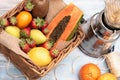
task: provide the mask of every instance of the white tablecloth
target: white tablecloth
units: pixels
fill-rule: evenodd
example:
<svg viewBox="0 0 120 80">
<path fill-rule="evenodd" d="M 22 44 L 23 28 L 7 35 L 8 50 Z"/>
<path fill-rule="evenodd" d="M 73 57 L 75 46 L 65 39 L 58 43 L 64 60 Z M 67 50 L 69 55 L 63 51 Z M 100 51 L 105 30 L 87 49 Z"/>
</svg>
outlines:
<svg viewBox="0 0 120 80">
<path fill-rule="evenodd" d="M 57 67 L 52 70 L 45 76 L 40 79 L 43 80 L 56 80 L 57 77 L 57 80 L 79 80 L 78 73 L 79 75 L 79 70 L 84 64 L 92 62 L 93 63 L 97 64 L 100 68 L 102 72 L 103 73 L 108 72 L 108 69 L 104 60 L 103 62 L 102 59 L 93 58 L 86 55 L 79 50 L 79 48 L 75 48 L 66 58 L 59 63 Z M 82 10 L 83 10 L 84 14 L 84 18 L 87 19 L 91 17 L 91 16 L 97 12 L 99 12 L 104 9 L 105 6 L 104 1 L 105 0 L 64 0 L 66 4 L 69 4 L 71 2 L 75 4 L 77 6 Z M 14 67 L 13 66 L 10 62 L 9 64 L 7 59 L 6 61 L 6 59 L 1 53 L 0 55 L 0 80 L 25 80 L 27 79 L 23 77 L 19 70 Z M 11 9 L 21 0 L 0 0 L 0 15 L 4 14 L 7 10 Z M 119 48 L 120 43 L 120 39 L 118 39 L 115 43 L 115 51 L 120 51 Z M 40 80 L 39 78 L 38 80 Z"/>
</svg>

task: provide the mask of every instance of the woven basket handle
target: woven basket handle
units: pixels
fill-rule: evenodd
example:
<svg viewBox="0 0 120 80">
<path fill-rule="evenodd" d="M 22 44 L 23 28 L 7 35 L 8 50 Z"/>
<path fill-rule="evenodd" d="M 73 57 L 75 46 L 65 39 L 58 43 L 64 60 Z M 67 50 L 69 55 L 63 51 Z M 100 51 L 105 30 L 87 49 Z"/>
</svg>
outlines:
<svg viewBox="0 0 120 80">
<path fill-rule="evenodd" d="M 17 54 L 22 56 L 23 57 L 27 59 L 31 59 L 26 55 L 28 54 L 26 54 L 20 49 L 19 44 L 20 39 L 16 38 L 13 36 L 12 36 L 3 30 L 0 29 L 0 44 L 4 45 L 6 47 Z"/>
</svg>

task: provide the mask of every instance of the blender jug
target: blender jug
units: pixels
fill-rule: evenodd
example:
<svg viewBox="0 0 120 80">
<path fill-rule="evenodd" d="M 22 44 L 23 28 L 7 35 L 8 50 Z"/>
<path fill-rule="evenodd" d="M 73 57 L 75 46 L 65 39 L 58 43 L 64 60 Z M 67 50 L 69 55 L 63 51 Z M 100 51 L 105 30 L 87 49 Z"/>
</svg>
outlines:
<svg viewBox="0 0 120 80">
<path fill-rule="evenodd" d="M 87 54 L 89 56 L 94 57 L 96 58 L 101 56 L 105 54 L 104 53 L 109 49 L 107 48 L 110 48 L 114 42 L 115 41 L 118 39 L 120 34 L 118 29 L 115 29 L 111 27 L 108 25 L 107 24 L 105 20 L 104 11 L 104 10 L 99 13 L 97 13 L 91 17 L 89 21 L 88 20 L 86 24 L 88 25 L 83 25 L 86 34 L 85 38 L 81 44 L 80 43 L 79 47 L 83 53 Z"/>
</svg>

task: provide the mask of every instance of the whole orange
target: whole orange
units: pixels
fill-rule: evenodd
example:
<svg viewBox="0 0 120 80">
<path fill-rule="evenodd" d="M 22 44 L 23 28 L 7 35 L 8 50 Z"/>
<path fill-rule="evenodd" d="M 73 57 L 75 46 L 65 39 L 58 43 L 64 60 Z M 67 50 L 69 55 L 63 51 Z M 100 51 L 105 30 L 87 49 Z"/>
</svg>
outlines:
<svg viewBox="0 0 120 80">
<path fill-rule="evenodd" d="M 116 76 L 111 73 L 105 73 L 103 74 L 100 76 L 99 76 L 97 80 L 117 80 L 117 78 L 115 77 Z"/>
<path fill-rule="evenodd" d="M 28 26 L 32 20 L 32 16 L 31 13 L 30 13 L 26 11 L 22 11 L 16 16 L 17 20 L 17 26 L 20 28 L 24 28 Z"/>
<path fill-rule="evenodd" d="M 82 67 L 80 70 L 79 74 L 80 80 L 96 80 L 101 74 L 101 72 L 98 66 L 92 63 L 87 63 L 89 64 L 86 64 L 83 66 Z"/>
</svg>

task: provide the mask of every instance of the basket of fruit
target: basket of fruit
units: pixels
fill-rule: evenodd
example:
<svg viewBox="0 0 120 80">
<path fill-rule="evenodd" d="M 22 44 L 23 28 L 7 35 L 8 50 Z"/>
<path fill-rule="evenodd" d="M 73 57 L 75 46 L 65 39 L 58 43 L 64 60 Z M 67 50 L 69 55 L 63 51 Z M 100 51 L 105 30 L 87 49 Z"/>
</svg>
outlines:
<svg viewBox="0 0 120 80">
<path fill-rule="evenodd" d="M 17 68 L 21 70 L 29 79 L 36 79 L 43 76 L 49 72 L 52 69 L 63 59 L 76 47 L 81 43 L 84 37 L 84 33 L 79 25 L 79 23 L 83 15 L 82 11 L 73 4 L 72 3 L 63 7 L 60 9 L 56 7 L 56 12 L 56 14 L 52 14 L 55 10 L 51 11 L 52 5 L 51 5 L 49 0 L 42 0 L 44 5 L 37 5 L 39 4 L 38 0 L 25 0 L 20 3 L 13 9 L 9 11 L 0 18 L 0 51 L 9 59 L 15 64 Z M 49 18 L 50 14 L 54 18 Z M 43 10 L 40 9 L 42 8 Z M 45 18 L 47 17 L 48 19 Z"/>
</svg>

